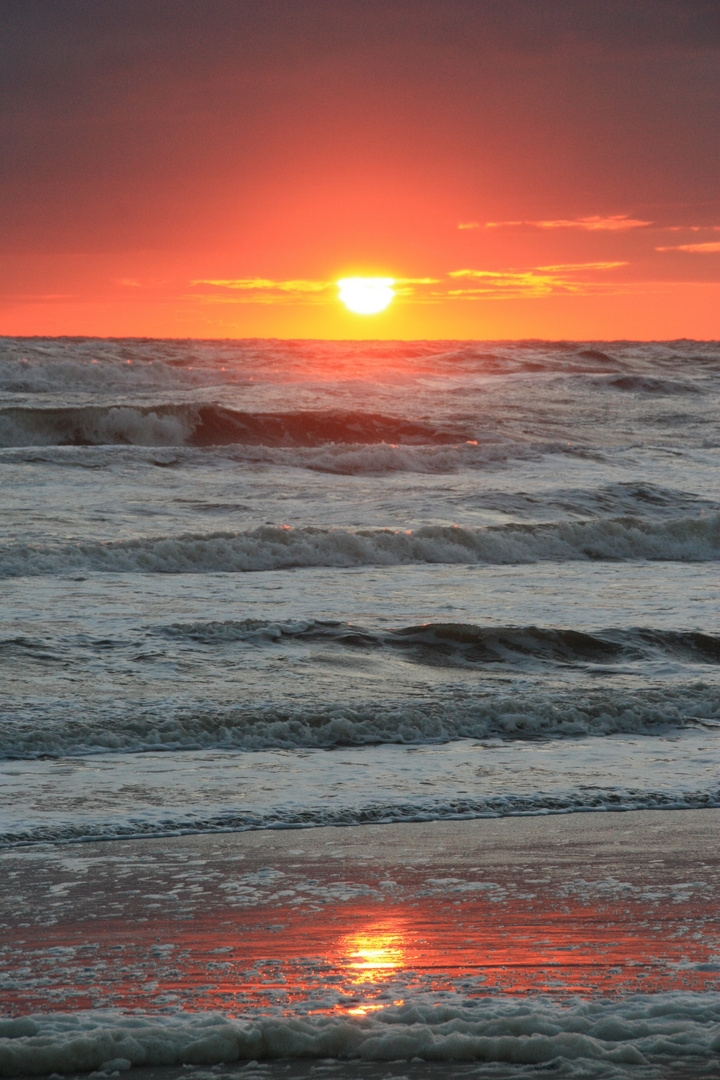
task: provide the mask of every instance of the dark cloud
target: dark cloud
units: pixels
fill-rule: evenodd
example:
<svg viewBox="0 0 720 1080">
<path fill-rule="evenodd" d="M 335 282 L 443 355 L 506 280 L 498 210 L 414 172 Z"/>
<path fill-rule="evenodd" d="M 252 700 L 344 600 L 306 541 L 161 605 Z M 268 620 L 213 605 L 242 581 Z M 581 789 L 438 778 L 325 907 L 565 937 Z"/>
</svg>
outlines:
<svg viewBox="0 0 720 1080">
<path fill-rule="evenodd" d="M 256 77 L 271 95 L 274 81 L 293 70 L 310 71 L 334 58 L 345 58 L 369 78 L 404 53 L 405 63 L 443 67 L 447 49 L 462 58 L 502 56 L 506 52 L 525 54 L 569 53 L 590 50 L 658 57 L 720 48 L 720 2 L 713 0 L 442 0 L 215 0 L 4 0 L 0 8 L 0 99 L 3 109 L 26 113 L 39 104 L 53 112 L 100 112 L 169 78 L 174 85 L 211 84 L 226 80 L 237 85 Z M 162 102 L 146 102 L 151 109 Z"/>
<path fill-rule="evenodd" d="M 102 245 L 166 242 L 167 231 L 203 234 L 206 203 L 251 207 L 254 190 L 286 181 L 289 189 L 308 172 L 338 168 L 338 178 L 365 168 L 369 178 L 390 163 L 398 176 L 431 176 L 444 159 L 447 174 L 471 192 L 538 192 L 538 204 L 522 209 L 523 218 L 626 211 L 641 215 L 643 202 L 713 199 L 718 168 L 716 129 L 720 82 L 714 49 L 720 48 L 720 4 L 715 0 L 3 0 L 0 4 L 0 194 L 5 206 L 0 243 L 67 245 L 71 236 Z M 513 208 L 497 206 L 488 215 L 513 216 Z"/>
<path fill-rule="evenodd" d="M 618 50 L 703 50 L 720 47 L 720 3 L 712 0 L 484 0 L 316 0 L 154 0 L 3 0 L 0 10 L 5 71 L 30 77 L 51 66 L 61 69 L 79 63 L 106 65 L 106 73 L 130 72 L 154 56 L 194 65 L 241 56 L 263 62 L 312 56 L 353 46 L 360 49 L 401 41 L 408 47 L 421 43 L 484 51 L 503 47 L 551 51 L 571 44 L 591 44 Z"/>
</svg>

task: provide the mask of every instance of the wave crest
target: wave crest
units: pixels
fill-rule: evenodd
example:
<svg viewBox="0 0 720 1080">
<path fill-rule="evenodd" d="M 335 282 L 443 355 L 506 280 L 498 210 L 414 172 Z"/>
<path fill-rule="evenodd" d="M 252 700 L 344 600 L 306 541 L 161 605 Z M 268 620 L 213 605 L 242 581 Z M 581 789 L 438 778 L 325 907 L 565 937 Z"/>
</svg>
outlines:
<svg viewBox="0 0 720 1080">
<path fill-rule="evenodd" d="M 245 532 L 222 532 L 159 537 L 105 543 L 86 541 L 63 545 L 9 545 L 0 550 L 0 577 L 54 574 L 76 571 L 101 571 L 119 573 L 200 573 L 269 571 L 299 567 L 350 567 L 413 564 L 519 564 L 545 561 L 628 560 L 716 561 L 720 556 L 720 515 L 658 522 L 632 518 L 526 525 L 517 524 L 471 529 L 455 526 L 428 526 L 413 530 L 336 530 L 266 526 Z"/>
</svg>

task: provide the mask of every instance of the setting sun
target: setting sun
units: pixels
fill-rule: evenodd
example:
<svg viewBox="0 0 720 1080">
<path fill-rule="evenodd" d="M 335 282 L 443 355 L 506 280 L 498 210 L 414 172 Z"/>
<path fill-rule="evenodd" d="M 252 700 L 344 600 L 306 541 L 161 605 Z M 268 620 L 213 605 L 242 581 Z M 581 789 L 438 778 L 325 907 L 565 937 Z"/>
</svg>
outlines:
<svg viewBox="0 0 720 1080">
<path fill-rule="evenodd" d="M 338 285 L 340 289 L 339 296 L 348 309 L 358 314 L 375 314 L 385 309 L 395 296 L 392 286 L 395 280 L 391 278 L 370 278 L 356 277 L 339 280 Z"/>
</svg>

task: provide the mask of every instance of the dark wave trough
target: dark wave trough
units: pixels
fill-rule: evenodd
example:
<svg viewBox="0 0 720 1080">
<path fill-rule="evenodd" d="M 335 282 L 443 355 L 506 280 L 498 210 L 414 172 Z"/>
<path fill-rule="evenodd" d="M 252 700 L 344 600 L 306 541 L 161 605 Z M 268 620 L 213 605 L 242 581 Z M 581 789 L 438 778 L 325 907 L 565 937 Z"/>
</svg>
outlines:
<svg viewBox="0 0 720 1080">
<path fill-rule="evenodd" d="M 674 658 L 687 662 L 720 665 L 720 636 L 696 631 L 667 631 L 649 628 L 609 629 L 596 633 L 532 626 L 483 626 L 459 623 L 434 623 L 380 631 L 352 624 L 318 620 L 280 623 L 249 619 L 234 621 L 175 624 L 157 630 L 161 635 L 209 646 L 221 646 L 235 643 L 322 644 L 361 649 L 396 650 L 414 655 L 423 662 L 449 662 L 453 660 L 475 663 L 507 663 L 530 660 L 573 664 L 661 658 Z"/>
</svg>

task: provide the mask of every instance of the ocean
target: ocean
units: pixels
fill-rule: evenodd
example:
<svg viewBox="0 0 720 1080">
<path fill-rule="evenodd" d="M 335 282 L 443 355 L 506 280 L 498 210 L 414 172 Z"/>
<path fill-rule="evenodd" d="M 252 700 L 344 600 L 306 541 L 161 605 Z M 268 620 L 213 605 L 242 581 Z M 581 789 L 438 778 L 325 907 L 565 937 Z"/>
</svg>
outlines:
<svg viewBox="0 0 720 1080">
<path fill-rule="evenodd" d="M 720 344 L 713 342 L 436 342 L 0 338 L 1 606 L 0 843 L 5 851 L 38 859 L 50 850 L 80 855 L 88 844 L 270 830 L 720 807 L 720 632 L 718 598 L 720 547 Z"/>
</svg>

